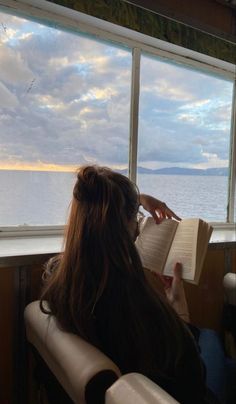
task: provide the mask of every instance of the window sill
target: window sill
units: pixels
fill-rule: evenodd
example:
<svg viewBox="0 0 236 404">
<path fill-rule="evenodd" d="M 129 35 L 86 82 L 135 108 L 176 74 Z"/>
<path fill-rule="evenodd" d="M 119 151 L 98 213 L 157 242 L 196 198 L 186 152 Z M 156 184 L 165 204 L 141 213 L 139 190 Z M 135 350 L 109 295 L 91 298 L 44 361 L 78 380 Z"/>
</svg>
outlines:
<svg viewBox="0 0 236 404">
<path fill-rule="evenodd" d="M 61 252 L 62 250 L 63 236 L 50 235 L 52 236 L 36 236 L 0 238 L 0 267 L 8 266 L 33 264 L 42 260 L 46 260 L 50 256 Z M 211 249 L 236 248 L 236 233 L 235 229 L 214 229 L 209 245 L 210 250 Z"/>
<path fill-rule="evenodd" d="M 42 260 L 46 260 L 50 256 L 61 252 L 62 248 L 63 236 L 42 236 L 14 237 L 0 238 L 0 267 L 18 266 L 25 265 L 33 264 Z"/>
<path fill-rule="evenodd" d="M 226 243 L 224 244 L 233 243 L 235 246 L 236 244 L 236 230 L 235 228 L 225 229 L 221 228 L 223 229 L 217 228 L 219 229 L 214 229 L 210 240 L 210 245 L 214 245 L 220 243 Z"/>
</svg>

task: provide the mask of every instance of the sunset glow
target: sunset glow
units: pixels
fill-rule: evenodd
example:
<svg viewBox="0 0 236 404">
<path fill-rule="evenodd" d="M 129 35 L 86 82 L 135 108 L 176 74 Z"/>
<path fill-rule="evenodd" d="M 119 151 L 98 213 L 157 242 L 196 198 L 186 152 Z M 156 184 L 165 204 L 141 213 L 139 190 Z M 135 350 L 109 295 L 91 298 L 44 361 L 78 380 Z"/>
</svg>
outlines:
<svg viewBox="0 0 236 404">
<path fill-rule="evenodd" d="M 0 162 L 0 170 L 26 171 L 36 171 L 57 172 L 76 172 L 81 165 L 66 165 L 52 164 L 40 162 L 36 163 L 22 162 L 9 163 L 5 162 Z M 112 169 L 117 170 L 127 169 L 127 166 L 123 165 L 119 165 L 113 166 L 109 165 Z"/>
<path fill-rule="evenodd" d="M 60 165 L 44 163 L 30 163 L 24 162 L 26 163 L 15 162 L 17 163 L 0 163 L 0 170 L 9 170 L 30 171 L 47 171 L 68 172 L 75 172 L 78 167 L 79 166 L 69 165 Z"/>
</svg>

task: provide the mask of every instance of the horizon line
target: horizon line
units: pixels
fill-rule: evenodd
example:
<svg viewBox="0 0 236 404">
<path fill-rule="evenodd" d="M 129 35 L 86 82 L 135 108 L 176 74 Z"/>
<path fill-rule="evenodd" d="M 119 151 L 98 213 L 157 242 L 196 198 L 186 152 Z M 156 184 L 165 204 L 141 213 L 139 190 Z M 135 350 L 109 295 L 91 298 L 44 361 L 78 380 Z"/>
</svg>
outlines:
<svg viewBox="0 0 236 404">
<path fill-rule="evenodd" d="M 0 170 L 11 171 L 34 171 L 69 172 L 76 172 L 80 166 L 86 164 L 70 165 L 51 164 L 47 163 L 37 163 L 33 164 L 27 163 L 16 163 L 12 164 L 6 163 L 0 163 Z M 137 171 L 139 168 L 152 171 L 160 170 L 173 169 L 197 170 L 221 169 L 228 169 L 228 166 L 220 167 L 209 167 L 205 168 L 191 167 L 184 167 L 172 166 L 156 168 L 150 168 L 142 166 L 137 166 Z M 129 166 L 125 167 L 117 166 L 111 167 L 114 169 L 123 170 L 127 170 Z"/>
</svg>

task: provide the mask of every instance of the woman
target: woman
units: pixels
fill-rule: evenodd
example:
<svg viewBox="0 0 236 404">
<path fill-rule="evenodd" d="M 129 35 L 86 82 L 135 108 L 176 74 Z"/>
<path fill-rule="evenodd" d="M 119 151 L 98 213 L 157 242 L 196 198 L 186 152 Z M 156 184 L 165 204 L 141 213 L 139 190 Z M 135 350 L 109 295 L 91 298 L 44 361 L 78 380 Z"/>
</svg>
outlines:
<svg viewBox="0 0 236 404">
<path fill-rule="evenodd" d="M 199 404 L 207 402 L 207 391 L 204 380 L 204 369 L 195 342 L 189 330 L 165 298 L 155 292 L 146 281 L 140 258 L 135 247 L 134 241 L 138 234 L 137 215 L 140 203 L 154 214 L 157 207 L 157 223 L 164 217 L 176 216 L 166 205 L 148 196 L 139 196 L 136 186 L 125 177 L 107 168 L 92 166 L 84 166 L 78 171 L 77 180 L 74 187 L 70 215 L 65 238 L 65 251 L 53 264 L 55 270 L 47 280 L 41 299 L 41 311 L 49 313 L 43 304 L 43 300 L 48 300 L 51 315 L 55 315 L 62 328 L 67 331 L 76 333 L 99 348 L 115 362 L 123 373 L 132 372 L 140 372 L 156 382 L 180 402 L 186 404 Z M 168 289 L 168 296 L 178 313 L 186 316 L 186 303 L 180 277 L 180 266 L 176 264 L 173 284 Z"/>
</svg>

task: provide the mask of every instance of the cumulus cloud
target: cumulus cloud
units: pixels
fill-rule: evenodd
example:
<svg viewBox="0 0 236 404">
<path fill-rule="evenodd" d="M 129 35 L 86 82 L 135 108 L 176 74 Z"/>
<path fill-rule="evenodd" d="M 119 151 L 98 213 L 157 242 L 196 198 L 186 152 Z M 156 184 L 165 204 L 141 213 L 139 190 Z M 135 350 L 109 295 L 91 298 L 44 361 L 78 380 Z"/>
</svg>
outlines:
<svg viewBox="0 0 236 404">
<path fill-rule="evenodd" d="M 200 164 L 218 164 L 222 167 L 222 163 L 228 164 L 230 128 L 230 118 L 232 94 L 232 83 L 221 79 L 168 63 L 152 58 L 146 58 L 142 68 L 140 109 L 139 142 L 139 162 L 147 167 L 148 161 L 152 161 L 163 162 L 163 166 L 175 164 L 185 166 Z M 146 88 L 142 94 L 142 84 Z M 217 155 L 214 159 L 208 156 Z M 162 95 L 166 87 L 166 95 Z M 162 90 L 158 92 L 158 85 Z M 163 81 L 168 84 L 163 86 Z"/>
<path fill-rule="evenodd" d="M 207 158 L 205 162 L 194 166 L 197 168 L 205 169 L 213 167 L 226 167 L 228 164 L 228 159 L 221 159 L 216 153 L 212 153 L 202 152 L 203 157 Z"/>
<path fill-rule="evenodd" d="M 89 162 L 113 165 L 128 165 L 131 70 L 132 57 L 131 51 L 81 36 L 48 27 L 1 13 L 0 44 L 1 76 L 0 93 L 0 125 L 1 161 L 42 162 L 57 164 L 78 164 Z M 155 162 L 164 166 L 178 164 L 184 166 L 202 164 L 221 164 L 227 160 L 232 89 L 232 84 L 208 75 L 156 58 L 142 56 L 141 63 L 139 141 L 139 163 L 151 167 Z"/>
<path fill-rule="evenodd" d="M 5 46 L 1 42 L 0 47 L 1 73 L 1 79 L 6 82 L 11 84 L 13 83 L 16 85 L 27 82 L 33 75 L 28 66 L 23 56 L 21 53 Z"/>
</svg>

